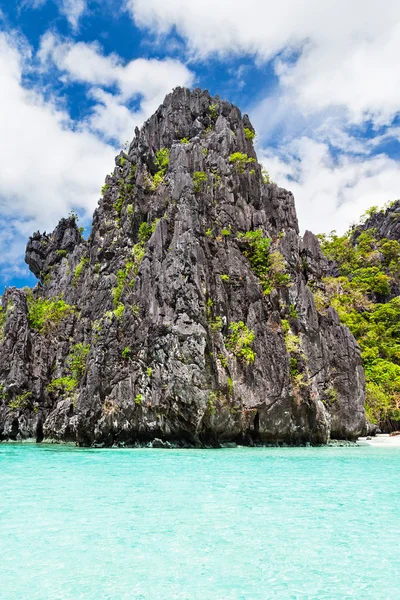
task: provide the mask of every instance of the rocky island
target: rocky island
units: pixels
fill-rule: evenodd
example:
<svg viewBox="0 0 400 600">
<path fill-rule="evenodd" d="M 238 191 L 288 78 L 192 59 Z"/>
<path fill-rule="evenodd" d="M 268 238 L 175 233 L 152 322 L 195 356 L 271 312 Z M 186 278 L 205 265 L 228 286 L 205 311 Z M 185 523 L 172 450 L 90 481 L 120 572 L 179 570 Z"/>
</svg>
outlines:
<svg viewBox="0 0 400 600">
<path fill-rule="evenodd" d="M 365 380 L 359 345 L 332 306 L 317 307 L 313 296 L 326 293 L 323 279 L 330 268 L 317 239 L 310 231 L 300 238 L 293 195 L 270 181 L 258 162 L 253 145 L 254 129 L 247 115 L 242 116 L 238 108 L 204 91 L 176 88 L 135 136 L 129 147 L 116 157 L 114 170 L 106 178 L 88 240 L 83 239 L 75 214 L 61 221 L 51 234 L 34 233 L 27 245 L 26 262 L 39 281 L 34 289 L 7 288 L 2 298 L 0 360 L 0 440 L 26 439 L 68 441 L 84 445 L 132 445 L 158 441 L 182 446 L 217 447 L 222 443 L 263 444 L 324 444 L 330 439 L 355 440 L 365 429 Z"/>
</svg>

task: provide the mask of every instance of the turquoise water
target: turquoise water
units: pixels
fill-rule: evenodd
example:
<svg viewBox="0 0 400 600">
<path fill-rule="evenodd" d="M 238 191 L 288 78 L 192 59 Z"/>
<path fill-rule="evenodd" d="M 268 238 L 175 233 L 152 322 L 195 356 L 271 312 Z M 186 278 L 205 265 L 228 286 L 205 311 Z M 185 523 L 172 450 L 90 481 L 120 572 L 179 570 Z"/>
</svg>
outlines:
<svg viewBox="0 0 400 600">
<path fill-rule="evenodd" d="M 399 599 L 400 560 L 398 525 L 400 512 L 400 448 L 295 448 L 199 450 L 94 450 L 59 447 L 2 444 L 0 448 L 0 598 L 6 600 L 108 600 L 177 600 L 340 599 Z"/>
</svg>

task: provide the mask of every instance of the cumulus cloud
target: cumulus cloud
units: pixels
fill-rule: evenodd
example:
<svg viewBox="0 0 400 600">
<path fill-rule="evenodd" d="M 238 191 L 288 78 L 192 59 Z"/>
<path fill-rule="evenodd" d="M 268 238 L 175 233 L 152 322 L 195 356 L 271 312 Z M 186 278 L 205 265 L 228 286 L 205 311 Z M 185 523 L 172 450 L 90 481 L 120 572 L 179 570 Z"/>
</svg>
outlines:
<svg viewBox="0 0 400 600">
<path fill-rule="evenodd" d="M 149 28 L 158 34 L 167 33 L 175 27 L 186 40 L 191 53 L 200 58 L 215 54 L 252 54 L 262 61 L 273 59 L 279 54 L 275 67 L 282 87 L 296 93 L 292 99 L 308 112 L 334 105 L 346 106 L 351 119 L 358 121 L 369 118 L 378 124 L 389 121 L 399 110 L 397 90 L 400 82 L 397 60 L 400 50 L 400 4 L 395 0 L 387 0 L 384 7 L 376 0 L 353 0 L 350 6 L 347 0 L 308 0 L 304 2 L 265 0 L 248 0 L 245 6 L 238 0 L 194 0 L 188 4 L 185 0 L 127 0 L 127 6 L 138 25 Z"/>
<path fill-rule="evenodd" d="M 124 63 L 115 53 L 104 57 L 100 45 L 96 43 L 91 44 L 80 42 L 76 43 L 70 40 L 64 41 L 49 31 L 42 39 L 38 56 L 44 68 L 54 65 L 64 76 L 65 80 L 83 83 L 92 86 L 90 93 L 98 102 L 89 121 L 90 125 L 108 139 L 122 141 L 126 140 L 127 132 L 133 130 L 134 125 L 138 125 L 154 111 L 174 86 L 191 86 L 193 82 L 193 75 L 189 69 L 179 61 L 168 58 L 161 60 L 140 58 Z M 140 108 L 133 113 L 126 106 L 129 100 L 140 98 Z M 103 88 L 115 87 L 118 92 L 112 94 Z"/>
<path fill-rule="evenodd" d="M 78 27 L 79 21 L 84 12 L 86 8 L 86 0 L 62 0 L 60 9 L 61 13 L 65 15 L 73 29 L 77 29 Z"/>
<path fill-rule="evenodd" d="M 25 67 L 30 64 L 30 48 L 18 47 L 3 32 L 0 36 L 0 70 L 2 78 L 0 89 L 0 129 L 2 133 L 2 143 L 0 147 L 0 212 L 2 219 L 2 229 L 0 237 L 0 265 L 14 263 L 16 270 L 20 267 L 26 236 L 37 228 L 51 230 L 61 216 L 66 216 L 71 209 L 77 209 L 88 216 L 95 207 L 104 176 L 112 167 L 115 150 L 87 130 L 77 128 L 66 113 L 60 110 L 54 103 L 46 102 L 39 93 L 22 85 L 22 78 Z"/>
<path fill-rule="evenodd" d="M 342 233 L 357 221 L 366 209 L 374 205 L 382 206 L 386 201 L 395 199 L 399 196 L 400 184 L 400 171 L 398 162 L 383 154 L 366 157 L 342 155 L 333 159 L 328 143 L 315 141 L 307 137 L 302 137 L 282 145 L 277 149 L 261 150 L 259 157 L 273 180 L 283 187 L 292 191 L 295 197 L 300 229 L 308 229 L 317 232 L 328 232 L 334 229 Z"/>
<path fill-rule="evenodd" d="M 119 101 L 118 97 L 99 88 L 92 88 L 90 92 L 90 96 L 97 101 L 88 120 L 91 129 L 103 135 L 108 139 L 117 139 L 122 143 L 129 142 L 136 125 L 141 125 L 143 120 L 142 116 L 142 110 L 133 113 L 123 104 Z"/>
<path fill-rule="evenodd" d="M 68 41 L 64 42 L 58 36 L 51 32 L 48 32 L 42 36 L 38 53 L 38 57 L 44 68 L 49 68 L 49 63 L 53 63 L 59 70 L 67 73 L 73 81 L 83 82 L 91 84 L 102 85 L 110 85 L 114 83 L 116 79 L 116 71 L 120 66 L 120 60 L 117 55 L 111 54 L 107 57 L 102 54 L 100 45 L 96 42 L 90 43 Z"/>
</svg>

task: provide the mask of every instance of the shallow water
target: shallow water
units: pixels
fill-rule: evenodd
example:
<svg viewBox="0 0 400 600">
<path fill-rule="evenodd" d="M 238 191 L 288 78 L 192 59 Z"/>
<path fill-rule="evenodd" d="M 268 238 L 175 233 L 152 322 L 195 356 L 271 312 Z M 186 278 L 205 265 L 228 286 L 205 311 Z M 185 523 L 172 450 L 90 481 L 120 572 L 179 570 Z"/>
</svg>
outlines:
<svg viewBox="0 0 400 600">
<path fill-rule="evenodd" d="M 400 565 L 398 522 L 400 511 L 400 448 L 278 448 L 206 450 L 88 450 L 61 446 L 1 445 L 0 455 L 0 598 L 6 600 L 126 600 L 178 600 L 339 599 L 351 598 L 380 600 L 399 597 Z"/>
</svg>

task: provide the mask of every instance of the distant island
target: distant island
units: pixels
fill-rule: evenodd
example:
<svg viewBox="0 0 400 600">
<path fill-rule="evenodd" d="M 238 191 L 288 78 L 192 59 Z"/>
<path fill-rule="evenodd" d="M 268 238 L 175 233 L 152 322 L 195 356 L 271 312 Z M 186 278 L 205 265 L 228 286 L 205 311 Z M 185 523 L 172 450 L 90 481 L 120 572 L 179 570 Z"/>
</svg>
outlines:
<svg viewBox="0 0 400 600">
<path fill-rule="evenodd" d="M 39 281 L 34 289 L 7 288 L 2 298 L 0 358 L 0 439 L 73 442 L 83 446 L 133 445 L 150 443 L 183 447 L 217 447 L 222 444 L 322 445 L 331 439 L 355 440 L 362 434 L 395 430 L 400 419 L 399 313 L 400 201 L 379 212 L 373 208 L 366 221 L 342 236 L 316 236 L 308 231 L 300 238 L 293 196 L 273 182 L 257 160 L 253 145 L 255 131 L 247 115 L 242 116 L 238 108 L 204 91 L 176 88 L 115 160 L 115 169 L 107 176 L 88 240 L 84 239 L 74 214 L 62 220 L 51 234 L 35 232 L 27 244 L 26 262 Z"/>
</svg>

